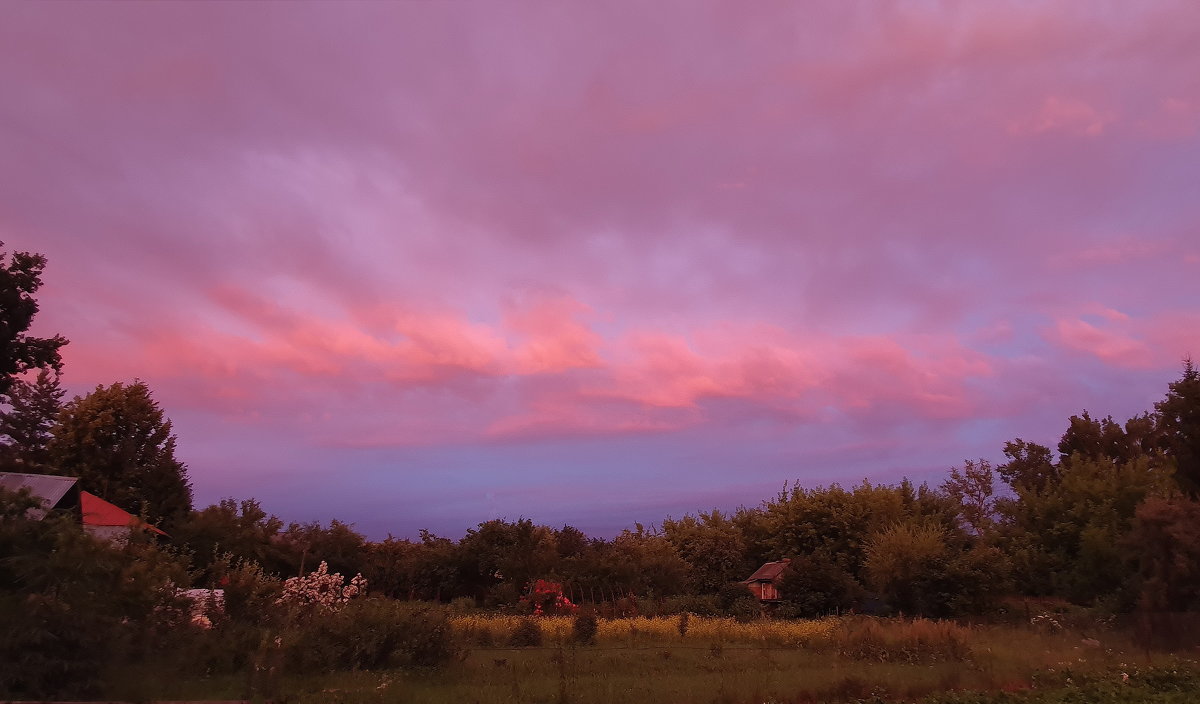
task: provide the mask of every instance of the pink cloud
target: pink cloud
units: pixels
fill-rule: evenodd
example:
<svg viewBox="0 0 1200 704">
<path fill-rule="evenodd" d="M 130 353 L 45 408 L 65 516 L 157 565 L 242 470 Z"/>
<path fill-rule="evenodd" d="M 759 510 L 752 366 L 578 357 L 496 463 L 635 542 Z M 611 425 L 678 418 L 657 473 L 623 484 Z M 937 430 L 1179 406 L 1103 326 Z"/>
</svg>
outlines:
<svg viewBox="0 0 1200 704">
<path fill-rule="evenodd" d="M 1118 120 L 1113 113 L 1101 111 L 1079 99 L 1066 97 L 1048 96 L 1042 102 L 1040 107 L 1031 115 L 1009 123 L 1008 131 L 1015 135 L 1035 135 L 1052 132 L 1058 132 L 1077 136 L 1098 137 L 1102 135 L 1107 127 Z"/>
<path fill-rule="evenodd" d="M 1153 355 L 1149 346 L 1143 341 L 1123 331 L 1104 327 L 1099 327 L 1080 319 L 1058 319 L 1049 335 L 1054 342 L 1070 350 L 1094 356 L 1107 363 L 1122 367 L 1139 368 L 1147 368 L 1153 365 Z"/>
<path fill-rule="evenodd" d="M 401 475 L 411 447 L 541 449 L 567 438 L 661 442 L 695 454 L 706 439 L 754 456 L 761 480 L 816 460 L 839 468 L 854 450 L 893 468 L 952 438 L 994 449 L 995 423 L 1050 425 L 1044 414 L 1077 397 L 1145 403 L 1145 379 L 1174 371 L 1179 355 L 1196 350 L 1196 236 L 1198 20 L 1195 3 L 896 4 L 865 14 L 849 4 L 773 5 L 751 14 L 735 3 L 663 1 L 630 9 L 593 4 L 558 13 L 520 4 L 503 8 L 434 4 L 301 5 L 283 17 L 266 4 L 14 4 L 0 24 L 0 152 L 20 169 L 0 170 L 0 240 L 50 256 L 39 324 L 69 337 L 67 380 L 82 387 L 141 375 L 189 422 L 208 462 L 219 467 L 252 444 L 276 473 L 317 446 L 342 448 L 328 462 L 349 468 L 370 454 Z"/>
<path fill-rule="evenodd" d="M 531 306 L 522 309 L 511 305 L 505 314 L 504 327 L 523 338 L 512 352 L 516 369 L 521 373 L 553 373 L 575 368 L 587 368 L 600 366 L 599 348 L 604 344 L 602 338 L 577 318 L 590 312 L 588 307 L 569 297 L 538 300 Z"/>
<path fill-rule="evenodd" d="M 1166 140 L 1185 140 L 1195 136 L 1200 129 L 1200 99 L 1189 100 L 1177 97 L 1163 98 L 1150 115 L 1139 121 L 1138 126 L 1143 133 L 1155 138 Z"/>
</svg>

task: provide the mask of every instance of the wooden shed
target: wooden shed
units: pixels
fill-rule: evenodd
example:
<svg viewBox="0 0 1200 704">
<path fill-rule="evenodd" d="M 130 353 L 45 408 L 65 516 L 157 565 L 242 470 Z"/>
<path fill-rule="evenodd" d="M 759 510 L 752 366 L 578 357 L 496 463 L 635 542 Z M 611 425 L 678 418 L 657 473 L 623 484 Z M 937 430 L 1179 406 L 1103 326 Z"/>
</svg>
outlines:
<svg viewBox="0 0 1200 704">
<path fill-rule="evenodd" d="M 778 589 L 778 583 L 790 562 L 790 558 L 779 561 L 765 563 L 748 578 L 741 582 L 747 585 L 751 593 L 763 602 L 779 602 L 780 596 Z"/>
</svg>

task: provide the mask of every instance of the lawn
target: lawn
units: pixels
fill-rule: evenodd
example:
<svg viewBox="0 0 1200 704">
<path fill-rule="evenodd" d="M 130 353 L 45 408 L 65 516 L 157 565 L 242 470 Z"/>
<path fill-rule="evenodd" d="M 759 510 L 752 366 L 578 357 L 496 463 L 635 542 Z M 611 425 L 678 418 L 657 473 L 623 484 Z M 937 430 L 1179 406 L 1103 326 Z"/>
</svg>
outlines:
<svg viewBox="0 0 1200 704">
<path fill-rule="evenodd" d="M 1042 701 L 1185 702 L 1195 698 L 1180 698 L 1196 681 L 1196 662 L 1178 654 L 1150 652 L 1137 648 L 1124 632 L 1051 630 L 1021 626 L 965 626 L 943 622 L 861 618 L 741 623 L 727 619 L 690 618 L 681 635 L 678 618 L 600 620 L 595 644 L 579 645 L 572 640 L 570 619 L 539 619 L 541 646 L 508 646 L 521 621 L 514 617 L 459 616 L 453 623 L 464 647 L 460 659 L 438 670 L 357 672 L 320 675 L 289 673 L 257 689 L 258 694 L 294 702 L 393 702 L 465 704 L 512 704 L 517 702 L 640 703 L 911 701 L 934 695 L 972 702 L 962 692 L 1010 692 L 1009 698 L 985 701 Z M 113 695 L 146 699 L 152 686 L 155 698 L 246 697 L 249 677 L 157 682 L 153 675 L 129 675 L 141 684 L 127 692 L 115 685 Z M 1162 672 L 1181 672 L 1179 682 L 1162 685 Z"/>
</svg>

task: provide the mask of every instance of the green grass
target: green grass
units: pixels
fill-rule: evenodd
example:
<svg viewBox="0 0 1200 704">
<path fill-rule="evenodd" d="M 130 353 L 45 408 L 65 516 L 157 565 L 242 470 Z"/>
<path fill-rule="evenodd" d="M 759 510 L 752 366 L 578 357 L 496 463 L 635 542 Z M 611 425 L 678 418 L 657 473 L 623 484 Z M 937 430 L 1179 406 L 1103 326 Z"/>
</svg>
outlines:
<svg viewBox="0 0 1200 704">
<path fill-rule="evenodd" d="M 1097 647 L 1078 633 L 1040 633 L 1025 627 L 997 626 L 969 628 L 967 652 L 955 649 L 912 650 L 901 635 L 937 631 L 898 620 L 849 627 L 828 642 L 805 648 L 766 647 L 744 643 L 640 636 L 636 642 L 578 646 L 550 641 L 542 648 L 470 647 L 459 660 L 438 670 L 341 673 L 315 677 L 291 672 L 268 683 L 260 674 L 257 689 L 251 692 L 249 676 L 185 680 L 156 674 L 151 664 L 125 674 L 108 695 L 123 699 L 237 698 L 255 694 L 289 702 L 401 702 L 417 704 L 514 704 L 518 702 L 700 704 L 714 703 L 912 701 L 935 695 L 941 701 L 968 704 L 999 702 L 1183 702 L 1182 694 L 1148 688 L 1138 671 L 1176 667 L 1195 674 L 1197 663 L 1168 654 L 1145 653 L 1120 633 L 1090 634 L 1101 642 Z M 865 636 L 884 643 L 883 649 L 850 647 Z M 1122 683 L 1121 672 L 1132 676 L 1131 684 Z"/>
</svg>

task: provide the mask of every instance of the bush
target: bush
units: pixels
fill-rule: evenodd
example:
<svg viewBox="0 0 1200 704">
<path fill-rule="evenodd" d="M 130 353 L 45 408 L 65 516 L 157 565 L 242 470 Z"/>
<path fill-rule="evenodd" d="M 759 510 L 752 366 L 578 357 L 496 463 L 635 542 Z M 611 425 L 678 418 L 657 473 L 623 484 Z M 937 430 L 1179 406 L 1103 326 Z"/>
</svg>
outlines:
<svg viewBox="0 0 1200 704">
<path fill-rule="evenodd" d="M 811 555 L 794 558 L 783 573 L 778 586 L 784 605 L 776 615 L 791 617 L 813 618 L 846 611 L 856 606 L 863 596 L 863 589 L 850 573 L 840 566 L 828 553 L 818 552 Z"/>
<path fill-rule="evenodd" d="M 520 619 L 509 638 L 509 645 L 520 647 L 531 646 L 541 646 L 543 635 L 540 626 L 536 620 L 529 617 L 525 617 Z"/>
<path fill-rule="evenodd" d="M 291 671 L 320 672 L 414 666 L 428 667 L 441 665 L 453 658 L 458 651 L 446 613 L 438 607 L 381 599 L 368 599 L 350 602 L 338 612 L 310 612 L 295 621 L 282 635 L 283 658 L 287 667 Z"/>
<path fill-rule="evenodd" d="M 592 610 L 588 609 L 577 614 L 574 619 L 572 628 L 574 640 L 581 644 L 587 645 L 594 644 L 598 630 L 598 624 L 596 616 Z"/>
<path fill-rule="evenodd" d="M 99 692 L 105 670 L 125 657 L 138 657 L 152 647 L 158 634 L 169 629 L 174 585 L 186 579 L 186 570 L 176 555 L 137 535 L 121 546 L 114 546 L 83 533 L 70 515 L 50 515 L 40 521 L 27 519 L 15 510 L 20 504 L 0 496 L 0 573 L 0 682 L 0 698 L 53 698 L 89 696 Z"/>
<path fill-rule="evenodd" d="M 729 609 L 729 614 L 741 622 L 747 622 L 761 617 L 762 613 L 762 606 L 759 600 L 751 595 L 747 595 L 739 598 L 733 602 Z"/>
<path fill-rule="evenodd" d="M 458 597 L 451 600 L 448 606 L 450 612 L 456 615 L 470 614 L 476 611 L 477 607 L 475 599 L 471 597 Z"/>
</svg>

